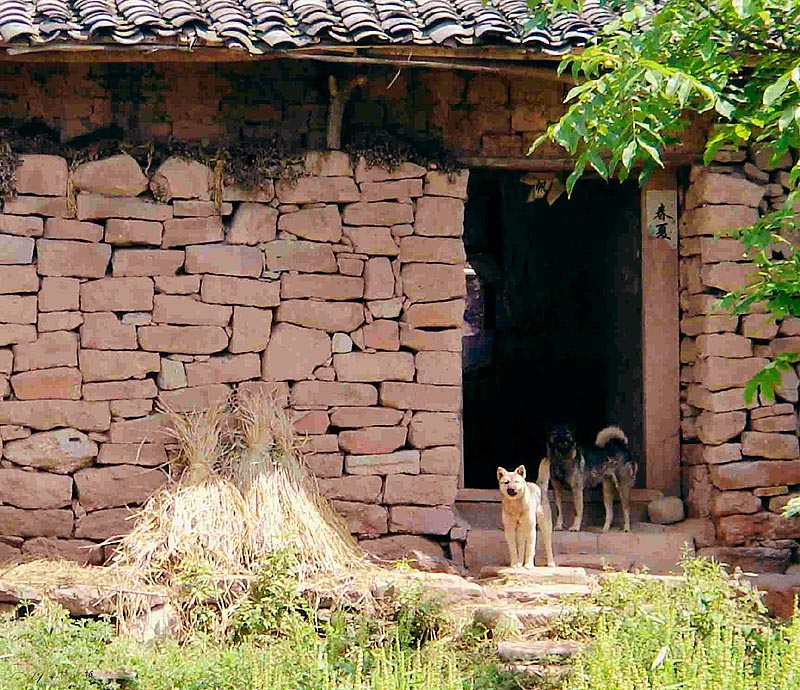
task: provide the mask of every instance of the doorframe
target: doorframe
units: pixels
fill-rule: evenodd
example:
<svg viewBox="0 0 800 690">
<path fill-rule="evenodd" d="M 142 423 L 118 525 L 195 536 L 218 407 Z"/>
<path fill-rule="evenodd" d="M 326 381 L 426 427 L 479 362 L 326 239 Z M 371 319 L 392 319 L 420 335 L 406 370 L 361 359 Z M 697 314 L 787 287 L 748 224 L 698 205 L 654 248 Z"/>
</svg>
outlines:
<svg viewBox="0 0 800 690">
<path fill-rule="evenodd" d="M 675 168 L 655 172 L 640 190 L 640 209 L 642 240 L 641 247 L 642 353 L 642 413 L 645 478 L 645 494 L 658 491 L 668 495 L 680 496 L 680 322 L 679 297 L 679 250 L 663 240 L 649 237 L 645 209 L 645 193 L 651 190 L 679 191 Z M 462 409 L 458 412 L 461 429 L 458 489 L 465 494 L 483 490 L 464 489 L 463 380 L 461 390 Z M 543 177 L 552 176 L 551 170 L 537 168 L 535 161 L 528 160 L 518 169 L 543 173 Z M 468 166 L 470 171 L 477 167 L 502 167 L 478 164 Z"/>
</svg>

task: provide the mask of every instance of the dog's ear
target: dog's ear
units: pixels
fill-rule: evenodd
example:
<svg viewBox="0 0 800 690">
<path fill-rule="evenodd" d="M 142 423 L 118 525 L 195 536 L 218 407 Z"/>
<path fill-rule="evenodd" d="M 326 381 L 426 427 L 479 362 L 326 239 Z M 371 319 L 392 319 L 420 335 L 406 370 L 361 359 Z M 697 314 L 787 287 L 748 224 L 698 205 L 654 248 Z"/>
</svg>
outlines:
<svg viewBox="0 0 800 690">
<path fill-rule="evenodd" d="M 497 471 L 496 471 L 498 482 L 502 477 L 503 475 L 507 473 L 506 469 L 502 467 L 497 467 Z"/>
<path fill-rule="evenodd" d="M 516 468 L 515 472 L 521 476 L 523 478 L 527 477 L 526 476 L 526 469 L 524 465 L 521 465 Z"/>
</svg>

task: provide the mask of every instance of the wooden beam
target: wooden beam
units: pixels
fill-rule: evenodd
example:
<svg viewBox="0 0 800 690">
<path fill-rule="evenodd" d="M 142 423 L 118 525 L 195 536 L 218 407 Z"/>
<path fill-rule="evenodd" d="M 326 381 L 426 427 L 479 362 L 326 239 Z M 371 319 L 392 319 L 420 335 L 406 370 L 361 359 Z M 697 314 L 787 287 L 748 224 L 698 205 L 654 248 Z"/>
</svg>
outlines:
<svg viewBox="0 0 800 690">
<path fill-rule="evenodd" d="M 483 168 L 541 172 L 567 172 L 573 170 L 575 160 L 568 157 L 554 158 L 538 158 L 535 154 L 529 157 L 523 156 L 517 157 L 464 156 L 458 159 L 468 168 Z M 702 151 L 680 151 L 672 152 L 666 151 L 663 156 L 666 169 L 675 169 L 688 164 L 702 162 Z M 585 177 L 597 177 L 596 173 L 586 170 Z"/>
</svg>

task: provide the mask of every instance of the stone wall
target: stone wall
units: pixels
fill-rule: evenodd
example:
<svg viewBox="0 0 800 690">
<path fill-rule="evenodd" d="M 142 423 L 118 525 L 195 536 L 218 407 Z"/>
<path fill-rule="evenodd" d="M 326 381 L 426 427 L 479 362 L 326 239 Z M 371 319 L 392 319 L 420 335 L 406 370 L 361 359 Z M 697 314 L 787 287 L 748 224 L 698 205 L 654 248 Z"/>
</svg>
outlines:
<svg viewBox="0 0 800 690">
<path fill-rule="evenodd" d="M 205 64 L 52 64 L 40 65 L 4 63 L 0 68 L 0 100 L 3 104 L 3 116 L 19 122 L 37 119 L 58 132 L 63 142 L 113 124 L 121 128 L 127 138 L 136 141 L 204 141 L 214 143 L 234 143 L 242 139 L 258 139 L 278 132 L 285 141 L 301 149 L 324 148 L 329 97 L 326 77 L 334 68 L 319 63 L 290 60 L 271 60 L 260 62 Z M 532 143 L 563 111 L 564 83 L 537 78 L 509 77 L 442 70 L 427 70 L 355 65 L 340 74 L 345 79 L 357 73 L 366 76 L 366 84 L 354 92 L 344 115 L 343 144 L 355 132 L 381 128 L 423 138 L 434 136 L 458 154 L 523 157 Z M 537 155 L 542 158 L 564 158 L 564 151 L 555 146 L 542 146 Z"/>
<path fill-rule="evenodd" d="M 785 198 L 791 156 L 773 164 L 765 151 L 725 151 L 719 156 L 725 159 L 709 167 L 693 169 L 688 186 L 680 229 L 681 335 L 682 464 L 684 492 L 690 517 L 713 517 L 718 546 L 699 551 L 747 569 L 783 571 L 799 558 L 800 521 L 783 519 L 779 513 L 789 498 L 800 490 L 800 453 L 797 430 L 798 377 L 793 371 L 784 375 L 782 387 L 774 404 L 759 400 L 746 405 L 743 394 L 745 383 L 777 353 L 800 350 L 800 319 L 789 318 L 777 323 L 759 303 L 743 316 L 734 316 L 717 306 L 718 297 L 749 282 L 754 269 L 737 240 L 712 236 L 719 231 L 754 224 L 760 213 L 779 206 Z"/>
<path fill-rule="evenodd" d="M 383 554 L 401 547 L 441 548 L 412 535 L 429 535 L 445 543 L 451 532 L 460 461 L 461 337 L 465 287 L 462 234 L 467 172 L 451 176 L 407 163 L 390 171 L 351 164 L 345 153 L 306 154 L 307 176 L 251 191 L 226 186 L 219 208 L 210 199 L 211 172 L 199 163 L 170 158 L 149 179 L 127 154 L 84 164 L 70 172 L 64 158 L 27 155 L 18 169 L 18 197 L 4 203 L 0 230 L 0 558 L 57 553 L 98 563 L 107 554 L 96 544 L 130 529 L 127 515 L 163 482 L 169 442 L 154 404 L 159 398 L 177 411 L 220 401 L 233 389 L 278 388 L 290 408 L 297 432 L 308 435 L 308 461 L 324 493 L 347 519 L 352 532 Z"/>
</svg>

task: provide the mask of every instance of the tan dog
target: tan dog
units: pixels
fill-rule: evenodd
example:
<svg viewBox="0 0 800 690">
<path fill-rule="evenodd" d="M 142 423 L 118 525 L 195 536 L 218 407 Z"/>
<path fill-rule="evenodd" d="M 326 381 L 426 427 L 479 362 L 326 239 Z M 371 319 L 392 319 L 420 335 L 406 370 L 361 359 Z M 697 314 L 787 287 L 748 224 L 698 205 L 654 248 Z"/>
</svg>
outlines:
<svg viewBox="0 0 800 690">
<path fill-rule="evenodd" d="M 540 487 L 533 483 L 526 482 L 526 468 L 522 464 L 511 473 L 500 466 L 496 469 L 502 500 L 502 520 L 510 554 L 510 567 L 534 568 L 534 558 L 536 547 L 536 530 L 538 525 L 544 543 L 548 566 L 555 566 L 552 547 L 552 526 L 549 505 L 546 496 L 542 494 Z"/>
</svg>

